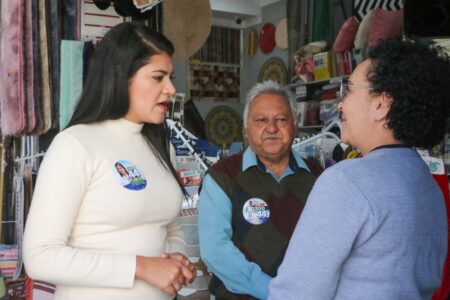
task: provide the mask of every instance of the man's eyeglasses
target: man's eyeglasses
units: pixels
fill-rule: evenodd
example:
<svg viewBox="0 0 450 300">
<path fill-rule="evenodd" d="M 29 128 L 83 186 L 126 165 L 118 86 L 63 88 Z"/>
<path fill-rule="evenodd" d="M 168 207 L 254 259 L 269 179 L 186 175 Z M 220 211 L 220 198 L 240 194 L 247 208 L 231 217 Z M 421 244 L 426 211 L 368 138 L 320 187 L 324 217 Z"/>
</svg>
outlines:
<svg viewBox="0 0 450 300">
<path fill-rule="evenodd" d="M 370 90 L 374 89 L 372 87 L 356 84 L 353 83 L 349 81 L 341 81 L 340 86 L 339 95 L 339 99 L 342 103 L 344 101 L 347 96 L 349 91 L 349 87 L 351 86 L 359 88 L 362 88 Z"/>
</svg>

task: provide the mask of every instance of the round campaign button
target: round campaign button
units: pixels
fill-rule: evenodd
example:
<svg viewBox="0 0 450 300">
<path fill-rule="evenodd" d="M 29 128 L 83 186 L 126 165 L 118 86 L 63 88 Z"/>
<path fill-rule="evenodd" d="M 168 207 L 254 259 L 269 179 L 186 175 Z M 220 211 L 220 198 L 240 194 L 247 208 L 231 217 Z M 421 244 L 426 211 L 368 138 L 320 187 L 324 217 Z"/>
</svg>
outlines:
<svg viewBox="0 0 450 300">
<path fill-rule="evenodd" d="M 264 200 L 257 198 L 252 198 L 247 200 L 243 207 L 243 216 L 248 223 L 255 225 L 264 224 L 269 220 L 270 214 L 270 210 L 267 204 Z"/>
<path fill-rule="evenodd" d="M 132 190 L 141 190 L 145 188 L 147 184 L 146 179 L 144 175 L 135 164 L 129 161 L 125 160 L 120 160 L 115 163 L 113 167 L 113 171 L 116 181 L 122 185 L 125 188 Z"/>
</svg>

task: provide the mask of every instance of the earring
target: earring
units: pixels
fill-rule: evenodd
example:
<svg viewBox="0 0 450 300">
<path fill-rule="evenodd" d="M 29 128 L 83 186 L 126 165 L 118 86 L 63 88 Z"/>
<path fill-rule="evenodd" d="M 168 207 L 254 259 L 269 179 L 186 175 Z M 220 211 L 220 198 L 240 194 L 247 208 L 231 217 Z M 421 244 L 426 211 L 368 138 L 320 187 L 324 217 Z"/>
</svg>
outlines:
<svg viewBox="0 0 450 300">
<path fill-rule="evenodd" d="M 384 129 L 389 129 L 388 124 L 386 123 L 384 123 L 383 126 Z"/>
</svg>

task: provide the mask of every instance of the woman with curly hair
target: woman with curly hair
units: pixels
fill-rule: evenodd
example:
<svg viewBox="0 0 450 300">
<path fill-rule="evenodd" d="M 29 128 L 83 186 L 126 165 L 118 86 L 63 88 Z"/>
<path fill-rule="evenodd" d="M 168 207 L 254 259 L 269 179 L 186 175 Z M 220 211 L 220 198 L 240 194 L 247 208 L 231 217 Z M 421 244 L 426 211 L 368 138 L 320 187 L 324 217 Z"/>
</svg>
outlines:
<svg viewBox="0 0 450 300">
<path fill-rule="evenodd" d="M 371 50 L 367 59 L 357 66 L 348 81 L 341 84 L 341 100 L 340 106 L 342 126 L 341 140 L 358 148 L 363 154 L 363 158 L 344 161 L 326 170 L 316 182 L 291 240 L 284 260 L 270 286 L 270 299 L 429 299 L 441 283 L 444 262 L 447 254 L 447 220 L 444 199 L 427 166 L 414 148 L 431 148 L 441 141 L 445 133 L 450 104 L 450 64 L 448 56 L 437 46 L 420 41 L 394 39 L 381 42 Z"/>
</svg>

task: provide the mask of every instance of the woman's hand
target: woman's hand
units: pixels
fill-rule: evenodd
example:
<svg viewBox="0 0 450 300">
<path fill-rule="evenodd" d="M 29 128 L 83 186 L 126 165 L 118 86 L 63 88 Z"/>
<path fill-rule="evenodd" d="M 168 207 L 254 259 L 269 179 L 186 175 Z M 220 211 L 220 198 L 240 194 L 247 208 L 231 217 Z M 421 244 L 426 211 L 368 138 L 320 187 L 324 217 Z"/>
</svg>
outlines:
<svg viewBox="0 0 450 300">
<path fill-rule="evenodd" d="M 149 257 L 137 256 L 136 261 L 136 270 L 135 277 L 146 282 L 151 285 L 162 290 L 172 296 L 175 296 L 178 290 L 180 290 L 185 281 L 185 274 L 188 275 L 188 280 L 190 280 L 193 275 L 189 275 L 192 273 L 191 269 L 182 262 L 174 258 L 162 257 L 159 258 L 155 257 Z"/>
<path fill-rule="evenodd" d="M 188 272 L 183 274 L 185 279 L 184 283 L 182 284 L 187 285 L 191 284 L 194 280 L 196 276 L 196 272 L 194 266 L 188 258 L 184 254 L 177 252 L 174 252 L 170 253 L 163 253 L 160 257 L 174 259 L 180 262 L 190 270 L 189 274 Z"/>
</svg>

